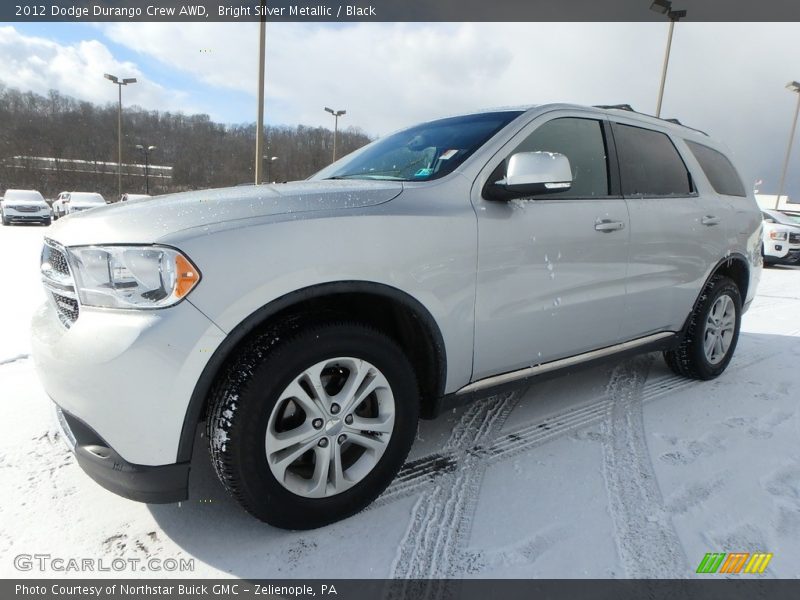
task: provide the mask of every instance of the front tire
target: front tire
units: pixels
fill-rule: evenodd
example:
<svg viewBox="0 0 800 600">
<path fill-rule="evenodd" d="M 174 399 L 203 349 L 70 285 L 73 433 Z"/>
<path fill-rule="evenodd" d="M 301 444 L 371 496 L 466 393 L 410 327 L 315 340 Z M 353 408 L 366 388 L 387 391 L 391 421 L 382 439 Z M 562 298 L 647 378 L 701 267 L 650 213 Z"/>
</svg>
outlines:
<svg viewBox="0 0 800 600">
<path fill-rule="evenodd" d="M 716 378 L 725 370 L 733 356 L 738 340 L 741 321 L 742 300 L 738 286 L 728 277 L 715 275 L 707 283 L 691 316 L 687 330 L 678 347 L 664 353 L 666 363 L 675 373 L 689 378 L 705 380 Z"/>
<path fill-rule="evenodd" d="M 371 503 L 392 481 L 408 455 L 415 436 L 419 414 L 419 393 L 416 378 L 409 360 L 395 342 L 370 326 L 352 322 L 332 322 L 294 327 L 294 331 L 270 331 L 257 336 L 230 363 L 214 391 L 207 425 L 212 462 L 223 485 L 247 511 L 262 521 L 287 529 L 309 529 L 323 526 L 355 514 Z"/>
</svg>

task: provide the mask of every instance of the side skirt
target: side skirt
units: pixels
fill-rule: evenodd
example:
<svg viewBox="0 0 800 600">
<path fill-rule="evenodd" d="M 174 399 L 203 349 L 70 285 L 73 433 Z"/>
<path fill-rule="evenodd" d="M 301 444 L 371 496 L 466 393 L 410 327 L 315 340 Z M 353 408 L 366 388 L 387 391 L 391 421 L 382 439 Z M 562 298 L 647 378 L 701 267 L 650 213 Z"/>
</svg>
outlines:
<svg viewBox="0 0 800 600">
<path fill-rule="evenodd" d="M 565 358 L 482 379 L 471 383 L 452 393 L 444 395 L 431 404 L 429 412 L 422 418 L 434 418 L 448 410 L 468 404 L 475 400 L 506 391 L 518 389 L 527 385 L 532 379 L 543 380 L 561 376 L 626 356 L 673 349 L 680 339 L 680 333 L 670 332 L 663 332 Z"/>
</svg>

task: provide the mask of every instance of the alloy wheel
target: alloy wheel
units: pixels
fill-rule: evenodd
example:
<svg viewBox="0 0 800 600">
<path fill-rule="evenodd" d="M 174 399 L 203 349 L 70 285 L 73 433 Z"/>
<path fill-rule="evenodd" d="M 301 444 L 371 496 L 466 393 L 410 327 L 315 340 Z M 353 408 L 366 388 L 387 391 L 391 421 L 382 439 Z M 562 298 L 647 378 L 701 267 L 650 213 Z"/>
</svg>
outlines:
<svg viewBox="0 0 800 600">
<path fill-rule="evenodd" d="M 354 486 L 373 470 L 386 450 L 394 430 L 395 402 L 390 385 L 379 369 L 365 360 L 351 357 L 338 357 L 316 363 L 299 374 L 280 395 L 271 412 L 266 433 L 265 446 L 268 464 L 275 477 L 288 491 L 307 498 L 324 498 L 339 494 Z"/>
<path fill-rule="evenodd" d="M 736 322 L 736 308 L 733 299 L 726 294 L 717 297 L 708 314 L 706 321 L 703 341 L 705 356 L 709 363 L 713 365 L 719 364 L 725 357 L 733 340 Z"/>
</svg>

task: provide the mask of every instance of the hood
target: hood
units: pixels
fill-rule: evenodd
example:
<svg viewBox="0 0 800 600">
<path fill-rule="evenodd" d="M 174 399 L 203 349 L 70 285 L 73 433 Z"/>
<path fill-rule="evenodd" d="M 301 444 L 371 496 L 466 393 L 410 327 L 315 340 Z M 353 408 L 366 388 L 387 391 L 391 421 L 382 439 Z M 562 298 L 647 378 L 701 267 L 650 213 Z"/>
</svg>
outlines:
<svg viewBox="0 0 800 600">
<path fill-rule="evenodd" d="M 56 223 L 47 235 L 65 245 L 76 245 L 110 243 L 150 243 L 170 234 L 192 228 L 247 219 L 294 213 L 354 209 L 384 203 L 398 196 L 404 190 L 400 182 L 380 181 L 331 180 L 327 181 L 307 181 L 276 185 L 241 186 L 230 188 L 206 190 L 159 196 L 133 202 L 117 203 L 72 215 Z"/>
<path fill-rule="evenodd" d="M 41 209 L 45 208 L 49 208 L 49 206 L 45 201 L 35 200 L 11 199 L 4 199 L 2 203 L 4 207 L 10 208 L 25 207 L 35 207 Z"/>
<path fill-rule="evenodd" d="M 800 232 L 800 224 L 774 223 L 770 223 L 764 222 L 764 226 L 766 229 L 779 230 L 787 230 L 793 232 Z"/>
</svg>

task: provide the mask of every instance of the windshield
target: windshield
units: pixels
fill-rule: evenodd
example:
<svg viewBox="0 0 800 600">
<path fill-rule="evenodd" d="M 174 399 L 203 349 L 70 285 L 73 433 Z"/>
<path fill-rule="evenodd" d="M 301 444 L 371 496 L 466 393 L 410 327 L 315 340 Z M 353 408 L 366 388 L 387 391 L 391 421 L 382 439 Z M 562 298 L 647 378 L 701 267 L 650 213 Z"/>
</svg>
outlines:
<svg viewBox="0 0 800 600">
<path fill-rule="evenodd" d="M 765 211 L 764 213 L 766 217 L 772 219 L 777 222 L 782 224 L 791 225 L 800 225 L 800 217 L 793 216 L 782 213 L 778 211 Z"/>
<path fill-rule="evenodd" d="M 105 204 L 105 200 L 101 194 L 97 193 L 72 193 L 70 196 L 70 202 L 79 202 L 89 204 Z"/>
<path fill-rule="evenodd" d="M 5 201 L 35 201 L 42 202 L 45 200 L 38 191 L 32 190 L 7 190 L 4 197 Z"/>
<path fill-rule="evenodd" d="M 376 179 L 406 181 L 424 181 L 436 179 L 450 173 L 506 125 L 520 115 L 523 111 L 502 111 L 447 118 L 422 124 L 399 132 L 377 141 L 319 172 L 313 179 Z"/>
</svg>

